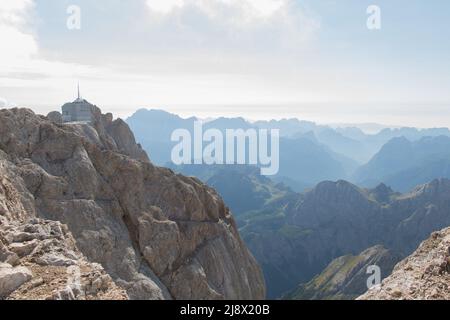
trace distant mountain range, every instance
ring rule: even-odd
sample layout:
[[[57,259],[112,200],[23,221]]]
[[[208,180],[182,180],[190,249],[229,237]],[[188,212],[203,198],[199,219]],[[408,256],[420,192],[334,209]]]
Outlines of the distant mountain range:
[[[135,135],[138,141],[147,152],[149,155],[153,163],[157,165],[163,165],[171,160],[171,150],[173,145],[171,142],[171,135],[173,131],[179,128],[193,128],[193,124],[196,118],[184,119],[176,115],[157,110],[149,110],[141,109],[136,112],[129,118],[126,121]]]
[[[404,192],[411,190],[414,186],[428,182],[435,178],[450,178],[450,138],[446,136],[438,136],[436,137],[425,137],[415,141],[411,141],[404,137],[394,138],[387,143],[382,148],[368,163],[357,170],[353,178],[356,183],[363,186],[373,186],[382,182],[387,184],[396,190]]]
[[[242,118],[222,118],[207,121],[204,125],[204,129],[214,128],[223,132],[227,129],[279,129],[281,134],[280,147],[280,169],[278,175],[270,177],[273,181],[282,182],[298,193],[313,187],[318,183],[325,180],[347,180],[365,187],[374,187],[380,183],[384,183],[401,192],[409,191],[416,185],[428,182],[433,179],[450,177],[449,149],[450,141],[450,130],[446,128],[423,129],[409,128],[386,128],[375,134],[367,134],[357,127],[342,127],[334,128],[296,119],[290,119],[250,122]],[[140,109],[127,120],[138,141],[150,156],[153,163],[162,166],[171,166],[171,150],[176,143],[171,141],[171,135],[174,130],[182,128],[193,132],[194,122],[199,119],[193,117],[185,119],[165,111]]]
[[[344,181],[320,183],[317,187],[304,194],[289,194],[285,197],[276,199],[259,210],[248,212],[237,217],[242,236],[263,269],[265,274],[269,297],[275,298],[292,289],[294,284],[308,282],[336,258],[347,255],[358,255],[364,250],[376,245],[382,245],[403,257],[411,253],[432,232],[450,225],[450,180],[436,180],[417,188],[412,193],[404,194],[395,193],[385,185],[381,185],[374,189],[363,189]]]

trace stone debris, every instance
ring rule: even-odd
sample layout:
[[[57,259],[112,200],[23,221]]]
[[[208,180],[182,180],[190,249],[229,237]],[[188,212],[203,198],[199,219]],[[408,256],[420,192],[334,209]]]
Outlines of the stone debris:
[[[450,227],[439,232],[433,233],[429,239],[422,243],[420,247],[411,255],[397,265],[392,274],[383,281],[381,285],[370,290],[358,299],[364,300],[450,300]]]
[[[9,264],[5,263],[0,263],[0,298],[3,299],[7,297],[10,294],[32,278],[32,273],[28,268],[24,267],[14,267]]]
[[[75,241],[67,228],[59,222],[38,219],[34,219],[30,222],[20,223],[16,221],[9,222],[2,220],[0,231],[0,246],[2,253],[2,260],[14,258],[15,266],[4,262],[0,262],[0,299],[27,299],[38,300],[55,299],[59,300],[94,299],[106,299],[121,300],[128,299],[126,292],[118,287],[100,265],[88,262],[75,245]]]

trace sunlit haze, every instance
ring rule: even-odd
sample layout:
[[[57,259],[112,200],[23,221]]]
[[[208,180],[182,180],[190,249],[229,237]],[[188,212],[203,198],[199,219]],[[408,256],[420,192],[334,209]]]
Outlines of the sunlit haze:
[[[373,1],[349,0],[343,6],[339,1],[295,0],[141,0],[126,1],[114,0],[2,0],[0,4],[0,38],[2,42],[0,53],[0,106],[28,106],[40,113],[58,109],[63,103],[74,99],[78,80],[85,98],[117,116],[127,117],[139,108],[162,109],[185,116],[213,117],[218,116],[242,116],[249,119],[262,119],[294,117],[325,123],[377,122],[390,125],[406,125],[422,127],[450,126],[450,44],[446,40],[450,37],[449,1],[435,0],[432,7],[425,1],[394,1],[380,0],[376,3],[381,9],[382,26],[380,30],[368,30],[366,9]],[[76,5],[80,8],[81,26],[80,30],[70,30],[66,25],[69,5]]]

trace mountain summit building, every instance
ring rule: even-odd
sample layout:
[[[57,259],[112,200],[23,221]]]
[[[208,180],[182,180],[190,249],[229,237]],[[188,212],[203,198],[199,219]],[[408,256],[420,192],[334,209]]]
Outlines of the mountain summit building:
[[[94,118],[94,114],[95,106],[90,103],[81,97],[79,85],[78,86],[78,96],[76,100],[72,102],[64,104],[62,107],[62,119],[64,123],[71,122],[80,122],[91,123]]]

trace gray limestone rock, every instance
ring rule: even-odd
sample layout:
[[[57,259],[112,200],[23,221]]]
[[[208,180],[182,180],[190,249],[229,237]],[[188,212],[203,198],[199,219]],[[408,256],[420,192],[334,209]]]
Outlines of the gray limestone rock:
[[[194,179],[175,174],[170,170],[154,166],[136,142],[128,126],[120,120],[113,121],[111,116],[96,114],[92,126],[84,129],[77,124],[57,125],[27,109],[0,110],[0,206],[8,220],[32,219],[37,217],[60,222],[68,227],[66,231],[61,224],[61,231],[47,225],[28,223],[26,229],[21,230],[41,240],[64,238],[69,231],[73,235],[77,247],[89,261],[99,263],[115,282],[127,291],[130,298],[139,299],[264,299],[265,285],[261,270],[240,237],[232,214],[215,191]],[[17,235],[15,239],[27,239],[28,235]],[[39,254],[39,245],[32,253]],[[45,245],[54,246],[43,241],[44,251]],[[16,206],[14,211],[6,209]]]

